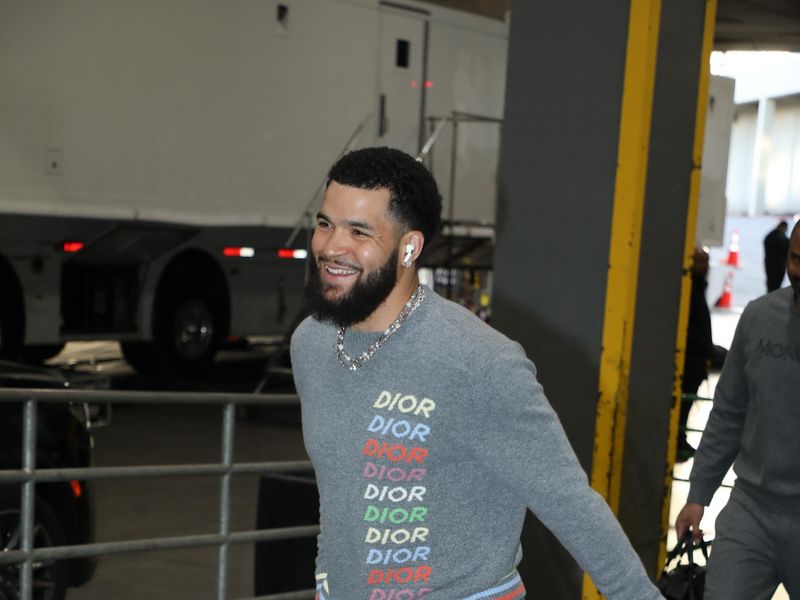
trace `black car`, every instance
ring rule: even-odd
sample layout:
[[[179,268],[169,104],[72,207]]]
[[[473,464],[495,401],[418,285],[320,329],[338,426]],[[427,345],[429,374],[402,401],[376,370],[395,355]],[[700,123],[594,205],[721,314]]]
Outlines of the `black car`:
[[[91,488],[86,481],[73,480],[68,482],[36,483],[34,547],[42,547],[92,543],[94,537],[94,517]],[[91,427],[97,425],[96,408],[82,403],[71,404],[38,402],[36,468],[80,468],[91,466],[92,437]],[[106,389],[110,385],[108,379],[99,375],[52,367],[32,366],[0,361],[0,388]],[[93,559],[71,559],[73,560],[35,562],[33,566],[33,600],[63,600],[68,587],[81,586],[91,579],[97,561]],[[21,403],[0,402],[0,469],[17,469],[21,468],[23,416]],[[19,549],[20,515],[20,484],[0,484],[0,552]],[[16,600],[19,594],[19,565],[0,565],[0,600]]]

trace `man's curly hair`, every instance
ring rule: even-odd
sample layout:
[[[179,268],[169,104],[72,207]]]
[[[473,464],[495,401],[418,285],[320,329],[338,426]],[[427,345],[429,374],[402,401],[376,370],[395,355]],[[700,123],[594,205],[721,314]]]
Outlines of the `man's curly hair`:
[[[333,181],[343,185],[367,190],[388,189],[390,193],[389,212],[392,217],[408,230],[418,230],[422,232],[427,246],[439,230],[441,219],[442,199],[434,178],[424,165],[402,151],[386,147],[370,147],[350,152],[338,160],[330,169],[326,185]]]

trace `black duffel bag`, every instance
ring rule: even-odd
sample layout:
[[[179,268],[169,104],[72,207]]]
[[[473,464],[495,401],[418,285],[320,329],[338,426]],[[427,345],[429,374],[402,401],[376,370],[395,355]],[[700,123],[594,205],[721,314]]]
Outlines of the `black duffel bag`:
[[[704,595],[705,579],[705,567],[695,564],[693,557],[693,552],[695,548],[692,541],[692,534],[690,530],[677,543],[674,549],[668,553],[664,570],[659,579],[657,585],[663,596],[670,600],[702,600]],[[699,547],[707,563],[708,559],[707,544],[701,537]],[[669,569],[671,562],[677,558],[679,562],[673,570]],[[688,564],[679,563],[684,554],[688,556]]]

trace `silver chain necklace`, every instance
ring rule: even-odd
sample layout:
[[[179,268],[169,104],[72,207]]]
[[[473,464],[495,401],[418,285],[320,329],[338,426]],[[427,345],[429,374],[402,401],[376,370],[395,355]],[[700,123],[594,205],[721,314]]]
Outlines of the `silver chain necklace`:
[[[383,333],[383,334],[360,355],[354,358],[349,356],[344,349],[345,326],[340,326],[337,331],[336,346],[336,354],[339,361],[344,367],[351,371],[354,371],[366,364],[391,335],[397,331],[412,312],[421,304],[424,299],[424,290],[420,284],[405,304],[397,318]]]

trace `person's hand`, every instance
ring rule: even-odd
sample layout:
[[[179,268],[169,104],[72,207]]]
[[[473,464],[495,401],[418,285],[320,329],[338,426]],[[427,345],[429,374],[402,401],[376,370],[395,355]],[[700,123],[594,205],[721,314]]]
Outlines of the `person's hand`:
[[[704,506],[696,503],[686,503],[676,518],[675,527],[677,536],[679,540],[683,538],[687,531],[691,531],[693,540],[697,541],[701,539],[702,535],[700,528],[700,522],[704,513]]]

